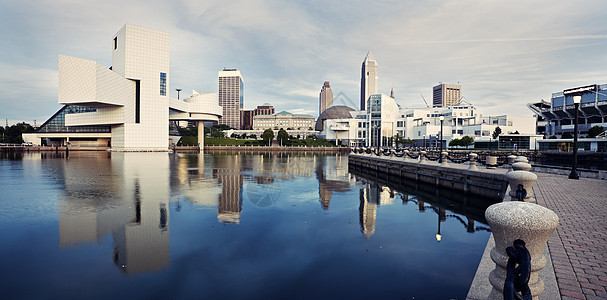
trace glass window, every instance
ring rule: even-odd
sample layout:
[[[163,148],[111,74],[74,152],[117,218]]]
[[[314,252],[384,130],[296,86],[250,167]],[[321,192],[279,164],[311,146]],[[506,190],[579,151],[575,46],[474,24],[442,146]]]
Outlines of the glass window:
[[[161,72],[160,75],[160,95],[162,96],[166,96],[166,73]]]

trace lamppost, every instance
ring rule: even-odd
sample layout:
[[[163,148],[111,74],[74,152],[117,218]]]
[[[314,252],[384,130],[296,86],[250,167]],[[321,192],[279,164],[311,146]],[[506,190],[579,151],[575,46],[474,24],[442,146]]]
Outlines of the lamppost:
[[[568,178],[571,179],[579,179],[579,175],[578,175],[576,170],[577,166],[577,153],[578,147],[577,143],[578,137],[578,123],[579,109],[579,105],[581,101],[581,95],[575,95],[574,94],[573,99],[575,110],[574,136],[573,155],[573,161],[572,170]]]
[[[440,131],[440,148],[439,159],[439,163],[442,163],[443,142],[443,131],[444,115],[441,115],[439,118],[441,124]]]
[[[424,133],[423,138],[423,147],[425,150],[426,146],[426,136]]]

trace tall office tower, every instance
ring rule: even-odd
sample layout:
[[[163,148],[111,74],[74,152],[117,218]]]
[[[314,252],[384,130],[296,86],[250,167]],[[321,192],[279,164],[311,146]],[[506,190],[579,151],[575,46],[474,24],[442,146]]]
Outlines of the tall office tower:
[[[461,85],[449,84],[444,84],[442,83],[433,87],[433,106],[442,107],[455,106],[460,104],[462,96],[461,95]]]
[[[323,111],[332,106],[333,106],[333,94],[330,86],[329,81],[325,81],[320,93],[319,98],[319,116],[321,115]]]
[[[370,95],[378,93],[378,66],[376,61],[369,50],[362,64],[361,73],[361,87],[360,110],[366,110],[366,101]]]
[[[237,129],[241,129],[240,111],[244,106],[244,83],[240,71],[233,69],[228,69],[224,68],[223,71],[218,72],[219,85],[218,86],[218,94],[219,104],[223,109],[223,115],[218,124],[224,124]]]

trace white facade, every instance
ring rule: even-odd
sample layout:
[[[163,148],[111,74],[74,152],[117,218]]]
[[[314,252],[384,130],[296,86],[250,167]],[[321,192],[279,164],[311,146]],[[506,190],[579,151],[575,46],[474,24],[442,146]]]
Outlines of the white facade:
[[[315,127],[315,119],[312,115],[298,114],[293,114],[285,111],[272,115],[258,115],[253,117],[253,130],[274,129],[286,129],[290,128],[294,130],[305,130]]]
[[[399,109],[394,100],[384,94],[371,95],[368,105],[368,110],[351,112],[353,118],[326,120],[322,136],[329,140],[347,139],[350,146],[356,145],[377,147],[386,146],[392,146],[391,138],[397,135],[414,140],[418,146],[422,146],[424,142],[426,146],[439,147],[440,134],[441,128],[440,116],[444,115],[443,128],[444,147],[453,139],[468,136],[473,137],[475,141],[490,141],[493,131],[499,126],[503,134],[518,133],[524,135],[535,135],[535,118],[531,116],[483,116],[476,108],[471,105],[429,108]]]
[[[79,126],[111,126],[111,147],[115,150],[123,150],[168,151],[169,142],[169,109],[175,113],[170,120],[218,120],[222,113],[217,101],[216,95],[210,96],[197,95],[187,101],[181,101],[169,98],[169,33],[132,25],[126,23],[112,39],[112,65],[109,69],[94,61],[62,55],[59,56],[58,103],[67,105],[93,108],[91,111],[65,114],[65,126],[73,128]],[[57,138],[55,132],[42,134],[31,134],[26,138],[40,144],[40,138]],[[104,134],[98,138],[108,138]],[[67,134],[68,141],[71,134]]]

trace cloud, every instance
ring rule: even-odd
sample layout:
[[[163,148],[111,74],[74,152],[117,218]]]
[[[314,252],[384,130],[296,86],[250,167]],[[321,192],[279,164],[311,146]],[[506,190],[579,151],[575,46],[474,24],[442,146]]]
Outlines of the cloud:
[[[355,103],[359,102],[360,67],[366,52],[371,49],[379,65],[379,91],[387,94],[393,86],[399,103],[404,107],[423,107],[422,94],[430,102],[432,86],[441,81],[463,84],[463,95],[487,114],[531,115],[526,103],[549,97],[552,92],[579,85],[603,83],[607,80],[603,65],[607,58],[607,24],[603,21],[607,16],[601,1],[528,1],[524,2],[459,0],[437,1],[354,1],[346,3],[335,1],[204,1],[122,1],[84,2],[63,0],[59,1],[5,1],[0,6],[1,32],[5,40],[0,51],[2,65],[33,70],[46,70],[37,75],[35,71],[22,73],[24,83],[17,76],[3,75],[12,79],[11,84],[0,84],[0,105],[10,108],[1,112],[15,119],[30,119],[39,113],[13,104],[26,97],[56,107],[56,92],[48,88],[48,72],[56,71],[57,55],[61,53],[96,60],[105,65],[111,64],[110,37],[127,22],[169,32],[171,36],[171,61],[170,94],[176,96],[175,88],[217,91],[217,72],[224,67],[237,67],[245,78],[245,106],[252,108],[268,101],[280,110],[316,113],[319,90],[325,80],[330,81],[335,94],[342,93]],[[35,90],[45,90],[45,97],[31,97]]]

